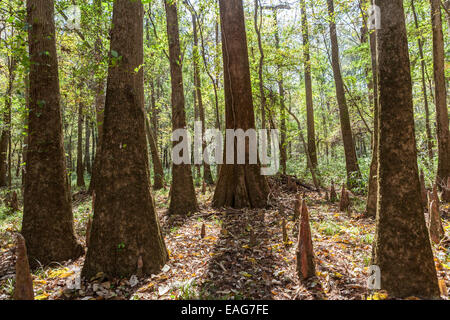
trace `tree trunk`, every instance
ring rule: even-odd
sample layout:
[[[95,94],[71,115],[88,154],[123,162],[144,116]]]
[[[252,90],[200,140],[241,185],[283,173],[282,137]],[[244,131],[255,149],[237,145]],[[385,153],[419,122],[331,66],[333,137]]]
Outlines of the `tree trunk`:
[[[266,101],[267,101],[264,90],[264,80],[263,76],[264,58],[265,58],[262,44],[261,33],[262,18],[263,16],[262,11],[261,14],[260,22],[258,22],[258,13],[260,9],[259,4],[259,0],[255,0],[255,7],[254,12],[255,10],[254,19],[255,31],[257,35],[258,45],[260,56],[258,70],[259,84],[259,88],[261,108],[261,128],[264,129],[266,128]]]
[[[341,72],[338,41],[336,29],[334,6],[334,0],[327,0],[329,16],[330,16],[330,31],[332,55],[332,65],[336,89],[336,95],[339,108],[341,129],[344,147],[347,173],[347,183],[349,188],[355,187],[355,179],[361,176],[358,164],[352,132],[348,109],[345,94],[343,81]]]
[[[98,155],[100,154],[100,150],[101,146],[103,131],[104,111],[105,100],[104,87],[105,87],[103,77],[97,80],[95,87],[95,112],[96,116],[97,136],[97,144],[95,153],[95,157],[92,166],[92,173],[88,192],[92,195],[95,191],[95,186],[97,173],[99,169],[100,164]],[[95,59],[96,63],[100,64],[102,60],[101,50],[102,46],[102,39],[99,35],[96,40],[94,47],[95,51]],[[102,6],[100,0],[94,0],[94,9],[97,16],[100,17],[102,16]]]
[[[169,0],[164,0],[166,13],[167,25],[167,31],[169,43],[170,68],[171,72],[172,101],[172,129],[174,130],[186,128],[185,101],[183,85],[182,64],[179,37],[177,4]],[[191,164],[184,164],[178,165],[172,164],[172,181],[170,195],[170,199],[169,214],[186,214],[194,212],[198,210],[198,208],[193,181],[191,168]],[[175,141],[173,145],[178,144]]]
[[[14,58],[8,56],[7,60],[8,72],[8,80],[6,93],[5,98],[5,107],[3,115],[3,130],[0,139],[0,187],[7,186],[8,184],[8,180],[7,176],[8,170],[8,147],[10,146],[11,126],[11,111],[12,99],[13,85],[15,76],[16,62]]]
[[[282,169],[282,173],[286,175],[287,165],[287,153],[286,149],[287,145],[286,140],[286,116],[285,112],[286,108],[285,103],[285,92],[284,87],[282,66],[279,64],[277,65],[278,77],[277,84],[278,84],[280,104],[280,131],[281,135],[280,140],[280,165]],[[275,45],[277,50],[281,49],[280,48],[280,41],[278,23],[277,14],[274,8],[275,22]]]
[[[433,36],[433,51],[435,91],[436,119],[437,127],[438,149],[438,161],[437,184],[440,186],[445,184],[450,174],[450,143],[449,122],[447,101],[446,92],[445,66],[444,45],[442,26],[442,20],[440,6],[440,0],[431,0],[431,12]]]
[[[192,17],[193,25],[194,47],[194,82],[196,93],[195,95],[197,102],[199,119],[202,124],[202,135],[204,135],[206,126],[205,119],[205,113],[202,96],[200,72],[198,62],[200,58],[198,48],[199,48],[197,28],[197,17],[193,12]],[[204,161],[203,168],[203,178],[206,183],[210,185],[214,184],[211,172],[210,165]],[[204,152],[206,148],[206,144],[204,140],[202,143],[202,152]]]
[[[84,175],[83,151],[83,134],[82,136],[83,128],[83,104],[81,103],[79,104],[78,113],[78,119],[77,142],[77,166],[76,170],[77,174],[77,186],[85,188]]]
[[[379,120],[380,124],[379,153],[379,191],[375,240],[374,245],[374,263],[381,269],[381,288],[387,291],[390,296],[400,298],[414,296],[424,298],[439,298],[439,289],[431,245],[424,217],[417,160],[409,54],[402,0],[375,0],[375,4],[380,7],[382,29],[377,30],[377,50],[379,74]]]
[[[318,164],[317,154],[315,140],[315,128],[314,117],[313,96],[312,89],[311,66],[310,52],[309,41],[309,32],[306,9],[305,2],[304,0],[301,0],[300,4],[302,17],[301,16],[302,24],[303,50],[304,59],[305,77],[305,91],[306,97],[307,119],[307,130],[308,148],[309,154],[311,158],[312,165],[316,168]]]
[[[145,131],[144,91],[143,84],[143,8],[141,1],[119,0],[114,1],[110,48],[110,52],[116,52],[120,57],[120,63],[109,66],[102,143],[99,157],[101,162],[96,181],[94,213],[88,251],[82,272],[83,277],[89,278],[101,272],[111,277],[129,277],[138,273],[144,275],[157,274],[167,260],[168,256],[156,214],[153,200],[150,190],[150,176],[147,145]]]
[[[246,130],[255,128],[255,124],[248,55],[243,6],[242,0],[219,0],[222,35],[225,94],[226,124],[227,129],[239,129]],[[236,143],[234,144],[235,164],[222,164],[213,200],[213,207],[222,207],[226,206],[236,208],[250,207],[259,208],[266,206],[269,189],[265,177],[260,174],[260,165],[236,164]],[[248,161],[248,143],[246,149],[246,161]]]
[[[157,146],[154,132],[151,127],[150,122],[148,119],[147,115],[145,116],[146,126],[146,131],[148,143],[150,145],[150,149],[152,158],[154,176],[154,180],[153,189],[158,190],[164,188],[164,173],[162,165],[160,160]]]
[[[29,141],[27,150],[26,173],[24,192],[24,209],[22,227],[22,233],[27,243],[29,260],[32,267],[36,267],[54,262],[62,262],[79,257],[83,252],[81,245],[77,243],[73,228],[73,218],[70,191],[68,187],[68,176],[66,172],[64,148],[63,144],[57,57],[55,41],[54,4],[52,0],[27,0],[28,39],[31,64],[29,76],[30,87],[28,129],[28,135]]]
[[[419,52],[421,63],[421,73],[422,89],[424,98],[424,102],[426,127],[427,147],[429,160],[431,165],[433,159],[433,146],[431,128],[430,123],[429,106],[425,75],[426,69],[424,54],[423,49],[423,43],[422,38],[418,37],[418,44]],[[419,31],[419,26],[414,0],[411,0],[411,6],[413,14],[415,25],[416,30]]]
[[[376,31],[373,29],[369,36],[369,41],[371,57],[372,74],[373,106],[374,122],[372,142],[372,157],[369,176],[369,184],[367,201],[366,206],[366,215],[372,217],[376,217],[377,207],[378,181],[378,150],[379,128],[379,124],[378,117],[379,119],[378,85],[378,73],[376,49]]]
[[[85,127],[85,162],[86,170],[90,175],[92,172],[91,164],[90,159],[91,159],[90,154],[90,133],[91,135],[90,128],[90,123],[86,116]]]

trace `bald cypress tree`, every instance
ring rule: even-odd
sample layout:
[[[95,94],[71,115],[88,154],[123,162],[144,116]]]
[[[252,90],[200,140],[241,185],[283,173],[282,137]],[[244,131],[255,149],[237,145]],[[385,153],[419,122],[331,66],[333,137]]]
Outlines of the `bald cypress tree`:
[[[222,45],[224,72],[226,128],[247,130],[255,128],[255,123],[249,65],[243,6],[242,0],[219,0],[220,18],[222,30]],[[260,174],[260,166],[256,164],[248,164],[248,149],[247,147],[246,164],[222,164],[212,204],[216,207],[228,206],[236,208],[251,207],[263,207],[267,205],[268,187],[265,177]],[[236,142],[234,148],[236,152]]]
[[[83,276],[89,278],[101,272],[113,277],[128,277],[134,274],[148,275],[158,272],[165,263],[168,257],[156,214],[153,200],[150,190],[150,177],[148,153],[145,131],[145,122],[143,76],[143,7],[140,0],[116,0],[114,4],[110,48],[110,63],[108,74],[102,143],[99,156],[99,169],[95,184],[95,200],[94,213],[88,251],[82,272]]]
[[[22,234],[26,241],[30,265],[34,267],[55,262],[61,262],[79,257],[83,252],[81,245],[76,241],[73,228],[73,219],[71,199],[65,163],[63,142],[57,55],[55,41],[54,8],[54,0],[27,0],[27,12],[29,51],[30,58],[29,89],[28,144],[27,150],[26,175],[24,187],[24,210],[22,226]]]
[[[374,264],[381,268],[381,286],[393,297],[404,297],[415,296],[425,298],[439,297],[439,290],[431,245],[424,217],[417,161],[410,66],[403,4],[401,0],[376,0],[375,4],[381,8],[381,29],[377,30],[377,46],[379,86],[379,131],[378,200],[376,230],[376,237],[374,247]]]
[[[178,13],[176,2],[169,0],[164,0],[166,14],[167,28],[167,32],[169,43],[169,54],[171,78],[171,87],[172,91],[171,95],[172,109],[172,129],[174,130],[186,128],[185,100],[184,93],[181,55],[179,36]],[[174,214],[186,214],[190,212],[194,212],[198,210],[198,206],[196,198],[192,175],[191,164],[172,164],[172,181],[170,195],[170,200],[169,213]]]
[[[337,101],[339,109],[341,130],[345,154],[347,177],[347,181],[349,188],[354,186],[353,180],[361,175],[357,159],[351,126],[350,119],[344,87],[340,64],[339,49],[336,27],[334,4],[334,0],[327,0],[329,17],[330,19],[329,25],[331,42],[331,51],[332,65],[335,83]]]

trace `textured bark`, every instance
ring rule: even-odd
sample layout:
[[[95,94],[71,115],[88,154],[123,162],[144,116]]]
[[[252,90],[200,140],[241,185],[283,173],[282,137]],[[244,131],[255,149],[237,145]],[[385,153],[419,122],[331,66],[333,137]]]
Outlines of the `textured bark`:
[[[439,210],[438,203],[434,200],[433,200],[430,205],[429,212],[429,231],[431,240],[436,244],[439,244],[444,237],[445,233],[443,228]]]
[[[450,177],[448,177],[446,187],[443,188],[442,199],[442,201],[446,202],[450,202]]]
[[[330,202],[335,203],[337,199],[337,195],[334,183],[334,182],[333,180],[331,184],[330,195]]]
[[[301,11],[303,46],[304,65],[305,71],[305,92],[306,98],[307,120],[307,129],[308,149],[312,164],[314,168],[317,167],[318,163],[316,147],[315,140],[315,127],[313,99],[312,86],[311,69],[311,65],[309,41],[309,30],[305,2],[306,1],[302,0],[300,2]]]
[[[266,128],[266,105],[267,101],[266,96],[264,90],[264,82],[263,73],[264,61],[265,57],[261,37],[262,13],[261,11],[260,21],[258,21],[258,14],[260,10],[259,1],[261,0],[255,0],[254,3],[255,7],[254,12],[254,19],[255,31],[257,35],[258,45],[260,56],[258,68],[259,86],[260,99],[261,107],[260,105],[261,111],[261,128],[264,129]]]
[[[427,198],[427,192],[425,182],[425,177],[422,169],[420,172],[420,177],[421,191],[421,195],[422,203],[425,209],[427,208],[428,201]]]
[[[147,116],[145,116],[146,126],[146,131],[148,143],[150,146],[150,150],[152,158],[154,176],[154,180],[153,189],[158,190],[164,188],[164,173],[157,146],[154,132],[151,127],[150,122]]]
[[[301,213],[301,209],[302,201],[300,196],[295,200],[294,209],[294,215],[293,220],[296,221],[300,217]]]
[[[165,5],[167,24],[167,32],[169,43],[170,69],[171,71],[171,84],[172,92],[171,96],[172,108],[172,129],[174,130],[186,128],[185,101],[183,83],[182,66],[178,24],[177,3],[167,0],[163,1]],[[182,215],[194,212],[198,210],[198,208],[192,176],[191,165],[187,164],[176,165],[172,164],[172,181],[170,193],[170,200],[169,213]],[[173,145],[175,145],[179,142],[174,142]]]
[[[83,106],[80,102],[78,110],[78,120],[77,143],[77,165],[76,169],[77,177],[77,186],[80,187],[85,187],[84,174],[83,150],[83,117],[84,119],[83,112]]]
[[[199,47],[197,22],[197,18],[195,14],[192,14],[193,27],[194,45],[194,82],[196,94],[195,95],[197,102],[198,109],[198,113],[200,120],[202,124],[202,135],[204,135],[206,127],[205,114],[202,95],[201,84],[200,71],[198,63],[199,59]],[[203,178],[206,183],[210,185],[214,184],[211,172],[210,165],[204,161],[203,166]],[[202,140],[202,152],[204,152],[206,148],[206,142]]]
[[[115,51],[120,56],[118,63],[110,65],[108,72],[105,113],[102,142],[99,157],[101,163],[96,181],[94,213],[88,249],[82,273],[83,277],[90,278],[100,272],[112,277],[129,277],[139,270],[142,275],[156,274],[166,262],[168,258],[166,249],[155,210],[154,202],[150,190],[150,176],[147,145],[145,133],[145,122],[143,76],[142,66],[143,62],[143,7],[141,1],[118,0],[114,2],[111,34],[110,51]]]
[[[245,26],[242,0],[219,0],[222,35],[225,94],[226,124],[226,129],[241,129],[245,131],[255,127],[253,104]],[[235,208],[251,207],[257,208],[266,207],[269,189],[266,179],[260,173],[260,165],[240,164],[223,164],[221,168],[213,200],[213,207],[220,207],[227,206]],[[245,150],[248,154],[248,144]],[[247,153],[246,162],[249,157]]]
[[[444,43],[442,27],[442,21],[440,5],[440,0],[430,0],[431,4],[431,10],[433,37],[433,59],[435,90],[436,120],[437,125],[438,151],[438,163],[437,182],[439,185],[445,183],[450,175],[450,143],[449,118],[446,93],[445,64]]]
[[[372,76],[373,103],[374,125],[372,141],[372,159],[370,169],[368,194],[366,206],[366,215],[372,217],[376,217],[377,204],[378,182],[377,176],[378,160],[378,148],[379,130],[378,115],[379,111],[378,100],[378,82],[377,67],[376,44],[376,32],[374,29],[369,36],[369,40],[371,56]]]
[[[346,212],[349,210],[350,204],[350,199],[349,194],[345,187],[345,185],[342,186],[342,187],[340,199],[339,208],[341,212]]]
[[[95,190],[95,184],[97,173],[99,169],[100,164],[98,155],[100,154],[100,150],[102,139],[103,132],[104,110],[105,99],[104,88],[104,79],[98,79],[98,80],[95,86],[95,109],[97,130],[98,134],[97,139],[97,144],[95,153],[95,157],[92,166],[92,173],[88,193],[93,194]],[[95,60],[99,65],[102,61],[101,50],[103,44],[101,36],[98,36],[94,45],[95,56]],[[102,8],[101,0],[94,0],[93,5],[94,5],[93,9],[98,17],[101,17],[103,13]]]
[[[373,264],[381,268],[381,288],[387,291],[391,297],[402,298],[412,296],[427,298],[439,298],[439,290],[436,271],[428,232],[424,218],[417,161],[409,54],[403,5],[401,0],[376,0],[375,4],[380,7],[382,29],[377,31],[377,51],[379,71],[379,101],[380,111],[379,118],[380,124],[378,182],[378,202]]]
[[[33,282],[28,261],[26,243],[25,245],[25,240],[21,234],[16,234],[16,262],[15,269],[16,273],[15,277],[14,300],[34,300]]]
[[[90,128],[90,124],[88,120],[89,119],[86,119],[85,124],[85,153],[84,159],[86,171],[90,174],[91,174],[92,170],[91,164],[90,159],[91,161],[90,152],[90,134],[91,136]]]
[[[8,147],[11,148],[11,112],[12,98],[14,78],[15,78],[16,61],[14,58],[8,57],[7,59],[8,73],[8,77],[6,93],[5,98],[5,108],[3,114],[3,130],[0,137],[0,187],[7,186],[7,185],[11,186],[11,182],[7,179],[8,167],[10,170],[10,166],[8,166],[8,160],[7,156],[11,157],[10,156],[10,151],[8,154]],[[12,177],[9,173],[9,179]]]
[[[349,189],[354,186],[353,180],[361,175],[358,164],[352,132],[348,108],[344,89],[344,85],[341,72],[339,52],[339,47],[336,29],[334,6],[334,0],[327,0],[329,16],[330,16],[330,32],[332,56],[332,65],[335,83],[337,101],[339,106],[341,130],[344,145],[347,175],[347,182]]]
[[[29,76],[30,84],[28,130],[29,141],[27,150],[26,173],[24,192],[24,210],[22,226],[22,233],[27,243],[29,260],[32,267],[36,267],[40,264],[45,265],[54,262],[61,262],[79,257],[83,252],[82,247],[76,241],[73,228],[73,219],[71,199],[65,164],[61,114],[57,56],[55,41],[54,8],[53,0],[28,0],[27,5],[27,21],[29,25],[28,34],[31,65]]]
[[[302,203],[302,209],[299,226],[298,247],[296,253],[297,259],[297,273],[301,281],[315,276],[315,260],[312,241],[311,232],[309,221],[309,214],[305,199]]]
[[[285,99],[285,94],[283,76],[284,78],[282,67],[280,63],[277,66],[278,77],[277,84],[278,84],[280,109],[280,127],[279,125],[280,133],[280,164],[282,171],[282,173],[286,175],[287,165],[287,155],[286,128],[286,117],[285,110],[286,112]],[[276,9],[274,9],[275,23],[276,30],[275,31],[275,46],[278,51],[280,48],[280,41],[278,24],[277,13]]]

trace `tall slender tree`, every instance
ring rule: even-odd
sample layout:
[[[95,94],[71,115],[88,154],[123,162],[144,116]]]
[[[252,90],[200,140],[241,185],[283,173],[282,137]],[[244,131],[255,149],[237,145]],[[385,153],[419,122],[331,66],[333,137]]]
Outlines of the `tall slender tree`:
[[[192,12],[193,35],[194,41],[193,60],[194,58],[194,73],[195,97],[197,102],[199,119],[202,124],[202,135],[204,135],[206,123],[205,118],[205,111],[203,103],[201,83],[200,70],[199,65],[200,57],[199,50],[198,29],[197,16],[195,12]],[[210,165],[204,161],[203,168],[203,178],[206,183],[210,185],[214,183],[211,172]],[[202,152],[204,152],[206,148],[206,144],[203,140],[202,145]]]
[[[248,56],[243,5],[242,0],[219,0],[222,37],[222,47],[224,72],[226,128],[247,130],[255,128],[255,123]],[[265,177],[260,174],[260,167],[258,164],[236,164],[236,142],[234,148],[235,159],[234,164],[223,164],[221,168],[212,204],[216,207],[230,206],[235,208],[252,207],[258,208],[266,206],[269,189]],[[246,163],[249,158],[247,144],[246,151]]]
[[[309,31],[305,1],[306,0],[300,0],[301,13],[303,46],[303,50],[305,82],[306,105],[307,113],[307,131],[308,149],[312,164],[314,168],[317,167],[318,163],[316,148],[314,113],[313,98],[312,88],[311,65]]]
[[[344,88],[344,84],[341,71],[339,52],[339,47],[336,29],[335,13],[334,8],[334,0],[327,0],[329,17],[329,23],[331,43],[332,65],[335,83],[336,93],[339,108],[341,129],[342,137],[344,146],[347,176],[347,183],[350,188],[354,186],[353,182],[355,178],[360,176],[360,171],[357,159],[351,126],[348,108]]]
[[[431,163],[433,159],[433,146],[431,129],[430,122],[429,102],[428,98],[426,82],[426,69],[424,53],[423,49],[424,41],[419,35],[418,38],[418,44],[420,61],[421,69],[421,80],[425,113],[426,137],[427,142],[428,156]],[[411,7],[414,19],[415,27],[418,33],[420,32],[419,23],[414,0],[411,0]]]
[[[179,33],[177,2],[169,0],[164,0],[167,24],[167,32],[169,43],[169,54],[171,77],[171,83],[172,93],[171,97],[172,107],[172,129],[174,130],[186,128],[185,99],[184,95],[181,54]],[[170,195],[170,199],[169,214],[185,214],[194,212],[198,210],[198,206],[196,198],[192,175],[191,164],[172,164],[172,181]]]
[[[369,175],[369,181],[368,194],[366,206],[366,215],[368,216],[375,217],[377,209],[378,180],[378,150],[379,128],[379,123],[378,118],[379,114],[378,95],[378,70],[377,66],[376,43],[376,29],[370,30],[369,39],[369,43],[371,59],[372,75],[372,95],[374,123],[372,141],[372,157]],[[369,0],[369,3],[373,3],[374,0]]]
[[[389,296],[402,298],[412,296],[427,298],[439,298],[439,289],[431,245],[424,217],[417,161],[410,66],[404,11],[402,0],[375,0],[375,4],[380,8],[381,29],[377,30],[377,50],[379,74],[379,131],[378,201],[375,242],[374,247],[374,264],[380,267],[381,275],[381,287],[389,292]]]
[[[77,186],[85,188],[84,173],[83,150],[83,124],[84,120],[83,109],[83,105],[80,101],[78,109],[78,119],[77,142],[77,165],[76,169],[77,179]]]
[[[54,6],[53,0],[27,0],[27,9],[28,37],[30,61],[29,88],[28,147],[27,146],[26,176],[24,190],[24,209],[22,227],[22,234],[26,241],[30,264],[35,267],[53,262],[60,262],[79,257],[84,252],[81,246],[76,240],[73,228],[73,218],[70,192],[65,163],[63,142],[57,55],[55,41]]]
[[[110,48],[110,63],[108,74],[103,133],[103,139],[100,152],[100,166],[96,182],[94,214],[88,251],[82,272],[83,276],[89,278],[101,272],[112,277],[128,277],[134,274],[148,275],[158,272],[165,263],[168,257],[150,190],[150,178],[147,143],[145,133],[144,91],[143,84],[143,7],[140,0],[118,0],[114,2]]]
[[[441,2],[440,0],[430,0],[431,4],[431,16],[433,35],[433,60],[435,89],[436,123],[438,143],[438,164],[437,181],[438,185],[446,184],[448,176],[450,178],[450,142],[449,121],[447,99],[447,94],[445,74],[445,65],[444,42],[442,27],[442,19],[440,6]]]

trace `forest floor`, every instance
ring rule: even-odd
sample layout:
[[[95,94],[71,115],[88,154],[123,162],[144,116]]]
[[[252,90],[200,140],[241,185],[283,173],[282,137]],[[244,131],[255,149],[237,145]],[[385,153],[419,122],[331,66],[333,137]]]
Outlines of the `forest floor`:
[[[304,283],[300,282],[296,274],[296,249],[298,226],[293,220],[294,201],[297,194],[288,191],[285,185],[277,185],[272,202],[273,208],[264,210],[219,210],[211,208],[212,190],[208,190],[203,195],[199,187],[197,195],[201,208],[200,212],[184,217],[170,217],[166,216],[168,196],[168,189],[155,193],[155,200],[170,257],[169,261],[160,273],[147,278],[138,279],[134,276],[125,280],[106,279],[102,274],[88,282],[82,282],[79,288],[73,286],[80,274],[84,258],[38,270],[33,273],[35,297],[42,300],[67,299],[99,300],[108,299],[278,299],[286,300],[297,299],[390,299],[385,292],[370,292],[366,285],[376,221],[363,217],[364,205],[363,198],[352,196],[352,210],[348,213],[339,212],[338,205],[327,202],[324,196],[314,192],[306,192],[305,196],[309,209],[314,250],[316,257],[316,277]],[[0,219],[0,299],[10,299],[13,291],[14,281],[14,246],[12,233],[20,229],[21,214]],[[435,259],[443,299],[448,299],[450,284],[450,206],[443,206],[446,240],[434,246]],[[80,242],[84,242],[88,217],[92,214],[90,197],[81,193],[74,196],[75,229]],[[289,240],[286,244],[282,238],[282,222],[285,218]],[[256,236],[257,242],[251,247],[250,234],[251,228]],[[200,235],[203,223],[206,233],[203,240]],[[281,204],[286,210],[279,210]]]

